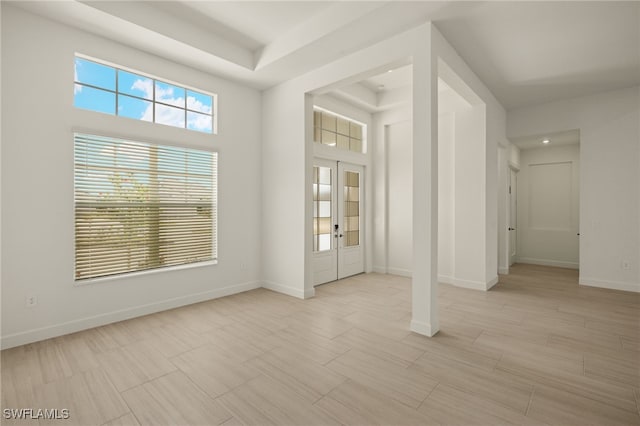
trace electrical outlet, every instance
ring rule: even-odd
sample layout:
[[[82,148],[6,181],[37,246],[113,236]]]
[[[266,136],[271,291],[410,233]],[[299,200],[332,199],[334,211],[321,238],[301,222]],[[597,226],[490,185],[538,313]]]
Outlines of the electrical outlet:
[[[621,268],[624,270],[629,270],[630,268],[630,262],[626,260],[623,260],[621,263]]]
[[[25,306],[28,308],[32,308],[36,306],[37,304],[37,297],[34,295],[29,295],[31,296],[27,296],[25,300]]]

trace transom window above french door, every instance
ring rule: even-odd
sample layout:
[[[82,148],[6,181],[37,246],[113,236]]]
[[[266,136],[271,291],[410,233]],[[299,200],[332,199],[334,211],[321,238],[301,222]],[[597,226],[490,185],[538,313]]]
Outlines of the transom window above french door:
[[[320,108],[314,106],[314,142],[344,150],[360,153],[365,153],[365,142],[366,126],[361,123]]]

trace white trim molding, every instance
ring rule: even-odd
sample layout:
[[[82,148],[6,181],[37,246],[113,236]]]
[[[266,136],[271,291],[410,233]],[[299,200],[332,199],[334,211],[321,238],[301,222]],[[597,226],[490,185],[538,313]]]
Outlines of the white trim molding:
[[[83,318],[67,322],[25,331],[1,337],[0,348],[5,349],[72,333],[158,312],[243,292],[259,288],[262,284],[258,281],[239,284],[231,285],[226,287],[199,293],[174,298],[159,302],[152,303],[107,313]]]
[[[547,259],[527,258],[518,258],[517,263],[531,264],[536,265],[548,266],[564,268],[575,269],[579,269],[579,263],[575,262],[559,261]]]
[[[591,278],[583,277],[579,277],[579,285],[584,286],[602,288],[614,290],[626,291],[640,293],[640,283],[627,282],[605,281],[600,280]]]
[[[437,329],[433,330],[431,324],[414,320],[412,318],[410,325],[410,331],[429,337],[433,337],[439,330]]]
[[[483,291],[487,291],[500,281],[498,275],[487,282],[459,279],[454,277],[443,275],[438,275],[438,281],[445,284],[450,284],[458,287],[470,289]]]
[[[284,285],[269,281],[264,281],[262,287],[269,290],[301,299],[307,299],[315,296],[315,290],[314,288],[302,290],[292,287]]]
[[[386,272],[389,274],[412,278],[412,271],[410,270],[399,268],[393,268],[389,267]]]

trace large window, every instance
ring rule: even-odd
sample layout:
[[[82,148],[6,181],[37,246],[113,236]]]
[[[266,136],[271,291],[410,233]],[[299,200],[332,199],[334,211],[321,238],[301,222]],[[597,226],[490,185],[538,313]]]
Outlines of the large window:
[[[314,111],[314,142],[345,150],[361,153],[364,152],[363,136],[364,134],[364,126],[357,122],[340,116],[327,111],[316,108]]]
[[[74,90],[74,105],[79,108],[182,128],[208,133],[214,133],[214,112],[215,96],[158,80],[144,75],[131,72],[79,57],[75,57]]]
[[[217,153],[82,134],[75,134],[74,198],[75,202],[75,279],[79,280],[197,262],[210,261],[217,258],[216,239]]]

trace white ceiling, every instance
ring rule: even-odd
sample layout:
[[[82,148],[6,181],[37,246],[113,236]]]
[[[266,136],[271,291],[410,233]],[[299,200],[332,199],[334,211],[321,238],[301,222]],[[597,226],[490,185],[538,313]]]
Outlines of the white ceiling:
[[[95,2],[68,0],[12,3],[33,12],[199,69],[263,89],[297,76],[429,20],[433,21],[447,39],[507,109],[640,84],[640,2],[535,2],[327,1],[274,2],[270,1],[103,1]],[[349,89],[351,95],[367,90],[376,99],[390,91],[399,96],[411,80],[410,67],[369,79]]]
[[[580,143],[580,134],[579,130],[570,130],[566,131],[558,132],[547,134],[541,134],[509,139],[512,143],[522,150],[573,145],[576,145]],[[543,144],[543,140],[549,140],[549,144]]]
[[[412,85],[412,65],[408,64],[394,69],[390,69],[381,74],[369,78],[361,82],[362,85],[375,92],[388,91]]]

